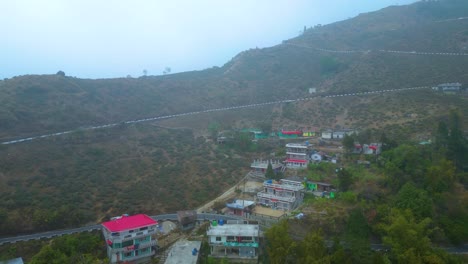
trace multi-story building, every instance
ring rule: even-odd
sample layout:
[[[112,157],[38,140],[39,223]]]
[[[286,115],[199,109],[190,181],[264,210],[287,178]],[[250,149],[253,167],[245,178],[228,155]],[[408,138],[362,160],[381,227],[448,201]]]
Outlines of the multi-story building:
[[[308,145],[304,144],[296,143],[289,143],[287,144],[286,145],[286,150],[287,158],[285,161],[287,169],[288,168],[306,168],[308,163],[308,158],[307,154],[308,150]]]
[[[288,211],[295,209],[302,202],[303,198],[303,193],[301,192],[304,188],[304,184],[301,182],[283,179],[278,182],[272,180],[268,180],[263,183],[264,189],[262,192],[257,193],[258,203],[267,206],[271,207],[273,209]]]
[[[258,160],[254,160],[251,164],[251,172],[250,172],[253,176],[264,177],[269,164],[273,165],[272,166],[273,171],[275,174],[280,172],[283,168],[283,164],[278,160],[264,160],[260,159]]]
[[[148,261],[155,253],[155,248],[158,242],[151,237],[156,234],[158,227],[158,222],[154,220],[150,217],[144,214],[139,214],[131,216],[125,215],[117,217],[113,217],[110,221],[102,223],[103,228],[102,229],[107,245],[107,252],[110,263],[119,263],[123,262],[128,263],[139,263]]]
[[[241,258],[250,258],[248,259],[258,258],[259,238],[260,233],[258,224],[246,224],[242,221],[229,221],[225,224],[214,222],[210,227],[207,232],[208,239],[211,250],[211,256],[216,257]]]

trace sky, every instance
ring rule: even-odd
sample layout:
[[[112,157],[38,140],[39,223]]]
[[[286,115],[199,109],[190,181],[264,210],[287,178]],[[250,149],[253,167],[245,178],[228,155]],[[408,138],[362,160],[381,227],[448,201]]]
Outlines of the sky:
[[[223,65],[240,52],[252,48],[262,48],[276,45],[287,39],[297,36],[305,26],[323,25],[353,17],[361,13],[373,11],[392,5],[401,5],[416,2],[414,0],[202,0],[42,0],[0,0],[0,79],[27,74],[54,74],[61,69],[66,75],[82,78],[108,78],[132,76],[140,77],[145,69],[148,75],[161,75],[167,66],[171,69],[171,73],[204,69]]]

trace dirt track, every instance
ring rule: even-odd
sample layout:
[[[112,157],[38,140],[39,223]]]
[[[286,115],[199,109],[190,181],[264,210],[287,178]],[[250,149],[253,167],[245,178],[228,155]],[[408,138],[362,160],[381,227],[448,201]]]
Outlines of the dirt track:
[[[256,187],[258,187],[259,183],[254,181],[246,181],[245,185],[244,187],[244,182],[245,178],[238,183],[216,198],[205,204],[197,209],[197,213],[201,213],[201,212],[210,210],[216,201],[223,201],[234,198],[236,196],[236,192],[235,191],[237,187],[241,189],[241,190],[245,188],[245,189],[250,191]]]

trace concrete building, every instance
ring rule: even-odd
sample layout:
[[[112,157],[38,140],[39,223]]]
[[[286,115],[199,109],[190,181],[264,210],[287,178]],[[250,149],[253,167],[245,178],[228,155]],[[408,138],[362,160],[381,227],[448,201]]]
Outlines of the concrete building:
[[[201,245],[201,241],[191,241],[184,239],[178,241],[171,247],[164,264],[194,264],[198,263],[199,252]]]
[[[304,189],[304,186],[302,182],[295,181],[282,179],[278,182],[272,180],[268,180],[263,183],[264,189],[262,192],[257,193],[258,203],[265,206],[271,207],[272,209],[288,211],[295,209],[302,202],[303,198],[303,193],[300,191]]]
[[[196,226],[197,214],[198,213],[194,210],[187,210],[185,211],[178,211],[177,214],[179,225],[180,229],[185,231],[193,228]]]
[[[307,168],[308,162],[307,151],[308,153],[308,145],[306,144],[294,143],[289,143],[287,144],[286,145],[286,150],[287,158],[285,161],[286,167],[289,168],[294,169]]]
[[[322,131],[321,135],[322,139],[332,139],[333,133],[333,131],[331,130],[324,130],[326,131]]]
[[[268,162],[272,164],[272,168],[275,173],[279,173],[282,169],[283,165],[279,160],[267,160],[257,159],[259,160],[254,160],[251,164],[252,173],[259,176],[265,176],[266,171],[268,166]]]
[[[155,248],[158,242],[151,237],[155,235],[158,229],[158,222],[144,214],[139,214],[131,216],[125,215],[117,217],[113,217],[110,221],[102,223],[102,229],[107,247],[107,253],[110,263],[119,263],[123,262],[134,263],[139,263],[146,262],[156,253]]]
[[[252,210],[255,206],[255,202],[254,201],[244,200],[236,199],[238,200],[235,200],[231,203],[227,203],[226,206],[228,209],[228,214],[230,215],[234,215],[243,217],[247,217],[251,214]]]
[[[458,92],[462,90],[462,84],[457,82],[458,83],[446,83],[440,84],[436,87],[433,87],[433,89],[438,91],[445,92]]]
[[[240,221],[229,221],[225,225],[221,222],[219,223],[215,221],[211,225],[207,232],[208,239],[211,250],[211,256],[215,257],[228,258],[257,259],[258,257],[259,239],[260,233],[259,225],[255,224],[246,224]]]

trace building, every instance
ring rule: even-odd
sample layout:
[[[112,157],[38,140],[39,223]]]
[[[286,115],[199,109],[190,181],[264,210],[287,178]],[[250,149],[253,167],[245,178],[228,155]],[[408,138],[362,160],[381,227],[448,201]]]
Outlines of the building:
[[[257,193],[258,203],[264,206],[272,207],[272,209],[288,211],[295,209],[302,202],[303,198],[303,193],[301,192],[304,188],[303,183],[299,181],[287,180],[283,179],[278,182],[272,180],[268,180],[264,181],[263,186],[264,188],[262,192]]]
[[[259,224],[246,224],[242,221],[228,221],[225,225],[221,219],[219,223],[215,221],[211,224],[207,232],[208,239],[210,247],[210,255],[214,257],[229,258],[258,259],[259,239]]]
[[[462,84],[457,82],[458,83],[447,83],[439,84],[437,87],[433,87],[433,89],[441,92],[458,92],[462,90]]]
[[[308,149],[308,144],[289,143],[287,144],[286,145],[286,150],[287,158],[285,161],[286,167],[289,168],[295,169],[300,168],[306,168],[308,163],[308,159],[307,155]]]
[[[362,147],[362,153],[367,155],[376,154],[380,154],[382,150],[382,144],[380,143],[373,143],[369,144],[364,144]]]
[[[332,134],[332,138],[335,139],[343,139],[346,134],[346,132],[344,131],[334,131]]]
[[[201,241],[190,241],[185,239],[181,239],[176,241],[174,245],[172,245],[165,261],[164,264],[194,264],[198,263],[199,252],[201,245]]]
[[[320,182],[306,181],[305,184],[305,188],[306,190],[311,192],[316,196],[320,197],[335,198],[336,193],[336,189],[334,188],[332,184]]]
[[[322,131],[321,135],[322,139],[332,139],[333,135],[333,131],[331,130],[324,130],[326,131]]]
[[[19,258],[16,258],[8,260],[0,260],[0,264],[24,264],[23,260],[20,256]]]
[[[268,166],[268,163],[271,163],[272,167],[273,170],[275,174],[280,172],[282,170],[283,164],[278,160],[264,160],[260,159],[258,160],[254,160],[251,164],[252,173],[259,176],[265,176],[266,171]]]
[[[177,214],[179,225],[182,230],[188,230],[194,228],[196,224],[197,216],[197,212],[194,210],[187,210],[185,211],[178,211]]]
[[[252,210],[255,206],[255,202],[254,201],[244,200],[236,199],[238,200],[235,200],[231,203],[226,203],[226,207],[228,208],[228,214],[233,215],[244,217],[249,217],[250,213],[251,215]]]
[[[122,262],[135,263],[147,262],[155,253],[155,248],[158,242],[152,238],[156,233],[158,229],[158,222],[154,220],[150,217],[144,214],[139,214],[131,216],[125,215],[117,217],[113,217],[110,221],[102,223],[102,230],[107,246],[107,253],[110,263],[118,263]]]

